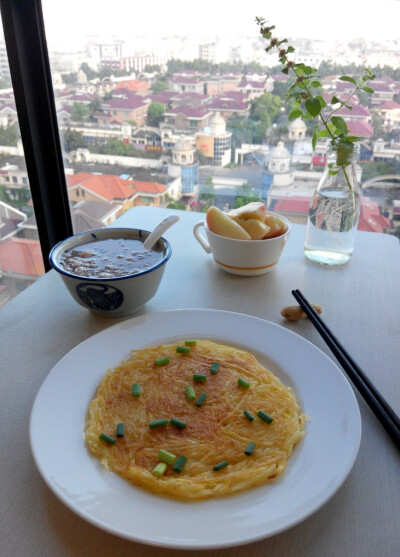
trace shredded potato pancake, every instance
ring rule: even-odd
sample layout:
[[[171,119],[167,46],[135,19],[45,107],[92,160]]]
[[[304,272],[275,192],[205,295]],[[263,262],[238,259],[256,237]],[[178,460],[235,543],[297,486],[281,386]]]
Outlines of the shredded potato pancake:
[[[129,480],[156,493],[191,500],[229,494],[271,481],[283,472],[294,447],[304,436],[306,418],[290,388],[284,386],[274,374],[266,369],[248,352],[206,340],[197,340],[188,354],[176,353],[177,346],[185,346],[185,340],[176,343],[132,351],[130,358],[114,369],[109,370],[99,384],[96,394],[90,405],[85,438],[92,453],[100,458],[102,465]],[[157,477],[152,472],[159,462],[160,448],[178,457],[183,454],[188,460],[180,473],[173,471],[173,464],[169,463],[163,475]],[[167,426],[150,428],[149,422],[168,418]],[[181,429],[170,424],[171,418],[177,418],[187,424]],[[195,392],[195,399],[189,401],[184,390],[191,385]],[[117,423],[124,423],[126,433],[121,437],[116,436]],[[140,384],[140,396],[132,396],[132,384]],[[273,419],[268,424],[257,415],[260,410]],[[209,368],[214,361],[221,364],[217,373],[212,373]],[[169,357],[169,363],[156,366],[155,359]],[[244,452],[250,442],[256,445],[249,457]],[[205,382],[194,381],[193,374],[206,375]],[[111,445],[98,437],[103,434],[113,437]],[[207,395],[203,404],[197,407],[196,402],[203,393]],[[226,460],[227,465],[216,471],[213,467]],[[250,412],[250,420],[243,412]]]

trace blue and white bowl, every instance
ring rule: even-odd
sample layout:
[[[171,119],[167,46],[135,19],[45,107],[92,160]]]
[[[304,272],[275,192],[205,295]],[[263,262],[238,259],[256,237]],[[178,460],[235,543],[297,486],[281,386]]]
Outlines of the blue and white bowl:
[[[119,277],[103,278],[88,278],[75,274],[64,269],[60,262],[61,257],[63,253],[79,246],[98,240],[125,238],[131,238],[143,242],[151,232],[145,230],[128,228],[106,228],[88,231],[71,236],[54,246],[49,255],[50,265],[59,273],[73,298],[77,303],[95,313],[112,317],[121,317],[131,315],[143,307],[157,292],[167,262],[171,256],[171,248],[169,242],[163,238],[158,239],[157,247],[162,253],[162,259],[153,266],[139,272]]]

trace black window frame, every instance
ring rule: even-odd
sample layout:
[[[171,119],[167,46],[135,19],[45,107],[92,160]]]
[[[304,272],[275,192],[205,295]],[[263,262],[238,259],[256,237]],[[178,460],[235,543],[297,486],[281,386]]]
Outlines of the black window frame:
[[[48,255],[53,246],[73,233],[72,224],[55,103],[50,65],[45,32],[41,0],[0,0],[0,8],[6,48],[24,152],[27,171],[45,270],[50,270]]]

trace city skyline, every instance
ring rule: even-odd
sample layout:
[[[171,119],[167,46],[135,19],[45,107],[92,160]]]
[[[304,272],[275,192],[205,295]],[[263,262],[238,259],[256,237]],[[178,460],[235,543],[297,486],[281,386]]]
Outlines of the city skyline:
[[[112,37],[116,37],[128,44],[135,37],[150,37],[185,36],[214,35],[233,39],[238,36],[256,39],[259,35],[255,20],[256,16],[264,17],[276,25],[277,35],[281,37],[320,39],[344,41],[363,37],[370,41],[400,40],[400,32],[397,24],[400,19],[400,2],[396,0],[381,0],[378,10],[368,10],[362,0],[355,0],[351,3],[345,0],[336,0],[328,15],[317,0],[305,0],[300,7],[297,0],[286,0],[285,4],[266,6],[265,0],[252,0],[246,3],[246,10],[241,9],[228,11],[226,5],[221,5],[210,0],[204,0],[194,16],[192,10],[186,11],[181,1],[173,0],[167,3],[156,0],[147,9],[141,5],[140,12],[135,12],[131,2],[127,0],[119,0],[114,4],[115,10],[110,12],[110,4],[104,0],[87,0],[83,1],[71,0],[64,4],[43,0],[43,8],[48,45],[50,49],[59,49],[72,51],[81,49],[91,34],[108,40]],[[327,22],[321,21],[324,16]]]

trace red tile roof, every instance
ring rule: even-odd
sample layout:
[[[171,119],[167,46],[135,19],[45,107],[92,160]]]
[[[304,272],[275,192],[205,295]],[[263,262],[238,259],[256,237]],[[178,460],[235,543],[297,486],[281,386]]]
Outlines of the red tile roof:
[[[277,212],[294,213],[307,214],[309,209],[310,202],[310,198],[298,196],[292,196],[294,197],[283,198],[279,198],[273,208],[273,210]]]
[[[99,196],[103,199],[108,201],[117,200],[125,200],[130,198],[136,194],[132,181],[120,178],[118,176],[102,174],[98,175],[84,172],[80,172],[74,175],[66,175],[67,187],[71,188],[79,185],[84,188]]]
[[[144,97],[129,95],[129,97],[113,97],[103,103],[106,108],[113,110],[133,110],[142,107],[146,106],[147,104],[144,99]]]
[[[213,112],[211,110],[199,107],[193,107],[186,105],[180,105],[170,109],[164,114],[167,115],[174,115],[181,114],[189,118],[202,119]]]
[[[360,117],[367,118],[371,117],[371,113],[370,113],[369,109],[360,104],[353,106],[353,109],[351,110],[345,107],[343,107],[336,111],[336,115],[339,115],[344,117],[348,116],[349,118],[356,117]]]
[[[0,242],[0,264],[1,270],[5,273],[11,273],[17,275],[24,275],[34,277],[39,277],[45,272],[40,245],[39,241],[36,240],[17,238],[12,237]]]
[[[372,126],[368,123],[363,121],[346,121],[347,126],[351,135],[362,137],[372,137],[374,133]]]
[[[167,190],[167,186],[158,183],[152,182],[148,182],[133,180],[134,187],[136,191],[140,194],[144,193],[151,194],[162,194]]]
[[[141,80],[128,80],[124,81],[121,81],[116,84],[116,89],[122,89],[132,91],[136,91],[149,89],[150,85],[148,83],[140,81]]]
[[[84,172],[80,172],[74,175],[66,175],[67,184],[69,188],[80,186],[99,196],[103,199],[108,201],[119,200],[125,200],[144,193],[155,195],[163,194],[167,190],[167,186],[157,183],[123,179],[117,176],[102,174],[98,175]]]
[[[383,233],[385,228],[390,228],[390,220],[382,215],[380,214],[379,205],[378,203],[367,198],[363,196],[360,196],[361,203],[360,220],[359,218],[358,230],[364,231],[375,232]]]
[[[391,110],[400,109],[400,104],[394,101],[388,100],[381,104],[376,106],[377,110]]]

